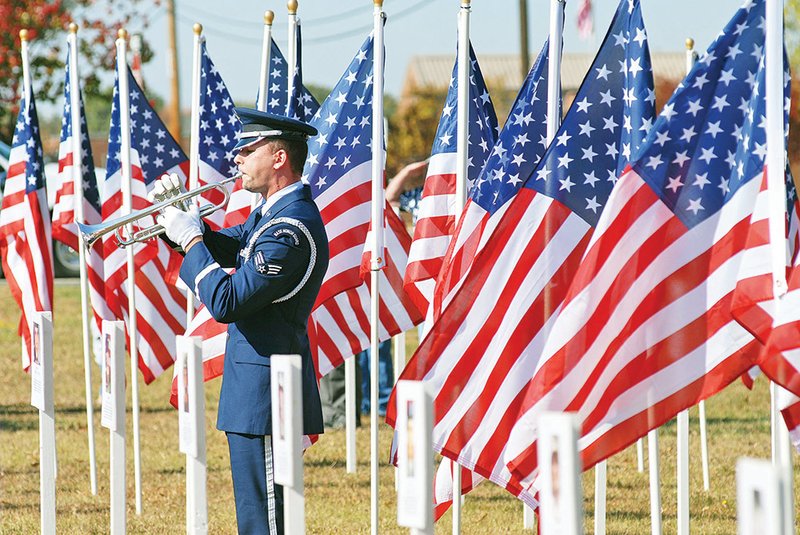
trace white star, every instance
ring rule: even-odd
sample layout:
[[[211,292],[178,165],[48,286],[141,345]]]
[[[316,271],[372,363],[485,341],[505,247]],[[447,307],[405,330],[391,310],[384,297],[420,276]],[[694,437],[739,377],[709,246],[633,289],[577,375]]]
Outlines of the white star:
[[[595,183],[599,181],[600,180],[596,177],[594,169],[593,171],[592,169],[591,173],[584,173],[585,180],[583,184],[587,184],[593,187],[595,187]]]
[[[559,191],[566,189],[569,192],[571,192],[571,187],[575,185],[570,179],[569,175],[568,175],[563,179],[559,180],[559,181],[561,185],[559,189]]]
[[[508,179],[509,184],[510,184],[515,187],[520,183],[523,181],[519,177],[519,173],[514,173],[516,174],[509,174]]]
[[[323,165],[329,169],[336,165],[336,158],[334,157],[328,157],[328,161]]]
[[[595,130],[595,128],[591,126],[589,121],[588,119],[585,123],[579,124],[580,131],[579,133],[580,135],[584,135],[591,136],[591,132]]]
[[[724,178],[721,178],[720,184],[718,186],[721,190],[723,195],[727,195],[730,190],[729,185],[729,180]]]
[[[700,198],[693,200],[689,200],[689,205],[687,209],[688,211],[692,211],[696,216],[699,211],[704,209],[704,208],[701,203],[701,199]]]
[[[698,159],[706,162],[706,164],[710,164],[711,160],[717,158],[716,154],[714,153],[713,148],[708,149],[704,148],[701,148],[702,154]]]
[[[596,68],[596,71],[598,71],[597,77],[599,78],[603,78],[604,80],[608,81],[608,75],[612,73],[607,68],[605,64],[600,67],[601,68]]]
[[[547,167],[538,170],[536,180],[547,180],[551,172]]]
[[[444,115],[442,116],[447,116],[449,117],[454,109],[454,108],[455,107],[446,105],[443,109],[442,114]]]
[[[703,72],[701,75],[696,78],[694,83],[692,87],[694,88],[698,88],[702,90],[703,87],[707,82],[708,84],[707,73]]]
[[[516,166],[520,166],[525,163],[525,160],[522,153],[517,153],[519,154],[515,154],[513,158],[512,163],[518,165]]]
[[[635,77],[638,73],[642,71],[643,69],[640,65],[640,58],[635,58],[637,59],[632,59],[629,66],[629,72]]]
[[[719,111],[723,111],[725,107],[731,105],[727,102],[727,98],[724,94],[720,97],[714,96],[714,102],[711,109],[718,109]]]
[[[587,147],[589,148],[581,148],[581,149],[583,153],[581,160],[588,160],[593,163],[593,158],[598,154],[593,151],[593,150],[591,146]]]
[[[675,159],[671,162],[680,166],[681,166],[687,161],[691,159],[687,154],[688,151],[684,150],[683,152],[677,153]]]
[[[557,146],[566,146],[567,141],[573,136],[568,135],[567,131],[565,130],[561,135],[557,137]]]
[[[644,28],[638,28],[637,26],[636,31],[636,35],[633,40],[639,43],[640,46],[642,46],[644,42],[647,38],[646,34],[643,29]]]
[[[720,83],[725,83],[726,87],[728,86],[731,81],[735,81],[736,79],[733,74],[733,68],[722,71],[719,80]]]
[[[588,112],[588,108],[593,104],[588,101],[588,98],[584,97],[582,101],[576,103],[578,111],[583,112]]]
[[[558,168],[564,167],[564,168],[568,169],[570,163],[574,160],[569,157],[568,153],[566,153],[562,156],[557,158],[558,160]]]
[[[645,167],[651,167],[652,169],[656,169],[657,167],[663,163],[660,154],[653,157],[649,157],[649,160]]]
[[[616,158],[619,152],[616,147],[616,143],[612,143],[610,144],[605,144],[607,150],[606,154],[607,156],[611,156],[612,158]]]
[[[671,120],[671,119],[676,113],[674,110],[674,103],[669,103],[664,105],[662,109],[661,114],[667,121]]]
[[[627,38],[623,33],[624,32],[620,31],[619,34],[614,34],[613,36],[616,41],[615,44],[623,47],[628,43],[628,39]]]
[[[707,172],[705,173],[696,175],[694,184],[692,185],[698,186],[702,191],[703,187],[711,182],[707,179],[708,174]]]
[[[705,133],[709,134],[714,138],[716,138],[717,134],[721,132],[722,132],[722,130],[720,126],[720,121],[718,121],[714,123],[709,123]]]
[[[340,105],[347,103],[347,97],[346,93],[342,92],[339,92],[339,94],[334,100]]]
[[[761,144],[760,145],[757,141],[755,144],[755,148],[753,152],[755,155],[762,159],[766,158],[767,153],[766,144],[767,143]]]
[[[698,99],[689,102],[687,112],[692,114],[692,115],[696,117],[697,113],[703,108],[701,104],[699,97]]]
[[[669,132],[667,131],[662,131],[664,132],[660,132],[656,133],[656,137],[655,144],[657,144],[663,147],[665,143],[666,143],[672,139],[669,136]]]
[[[671,189],[676,194],[678,189],[683,186],[683,182],[681,180],[680,176],[676,176],[675,178],[671,177],[668,179],[669,183],[666,187],[667,189]]]
[[[445,146],[449,146],[452,135],[446,134],[440,136],[439,139],[441,143]]]
[[[592,210],[596,215],[597,211],[597,207],[599,209],[600,205],[596,200],[596,196],[595,196],[590,199],[587,199],[587,210]]]
[[[696,135],[697,135],[695,131],[694,130],[694,126],[689,127],[691,128],[686,129],[682,129],[683,133],[680,139],[686,141],[687,143],[691,143],[691,139]]]
[[[610,108],[611,107],[611,103],[617,99],[611,95],[611,89],[608,90],[608,91],[600,93],[601,99],[601,104],[608,104]]]
[[[603,130],[608,130],[613,134],[615,130],[616,127],[619,126],[614,120],[613,116],[609,116],[611,117],[604,117],[603,119],[605,124],[604,125]]]

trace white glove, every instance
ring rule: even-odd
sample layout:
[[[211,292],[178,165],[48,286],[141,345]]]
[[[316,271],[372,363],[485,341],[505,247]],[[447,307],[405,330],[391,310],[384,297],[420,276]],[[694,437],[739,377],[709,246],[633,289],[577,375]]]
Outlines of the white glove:
[[[188,245],[194,238],[202,236],[203,232],[203,226],[200,219],[198,206],[191,204],[188,210],[184,212],[174,206],[167,206],[157,218],[157,223],[164,227],[167,237],[172,241],[181,246],[185,251]]]
[[[147,195],[148,200],[154,204],[176,196],[184,192],[180,179],[176,173],[169,174],[165,173],[160,178],[156,180],[152,189]]]

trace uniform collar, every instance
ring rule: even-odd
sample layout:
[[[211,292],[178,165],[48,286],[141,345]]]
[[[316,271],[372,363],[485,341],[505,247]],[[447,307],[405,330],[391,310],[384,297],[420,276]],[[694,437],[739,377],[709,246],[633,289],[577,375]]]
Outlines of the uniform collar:
[[[287,186],[270,195],[262,205],[260,209],[262,216],[265,216],[270,209],[282,198],[294,192],[302,189],[303,185],[302,181],[298,181]]]

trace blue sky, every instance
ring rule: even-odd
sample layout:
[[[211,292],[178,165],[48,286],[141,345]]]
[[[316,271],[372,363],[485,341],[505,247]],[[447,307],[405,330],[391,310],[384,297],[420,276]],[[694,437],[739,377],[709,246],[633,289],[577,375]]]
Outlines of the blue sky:
[[[177,5],[178,43],[180,67],[182,106],[189,107],[191,86],[192,23],[203,23],[209,52],[234,98],[244,101],[255,98],[259,64],[263,13],[267,8],[275,11],[273,35],[282,50],[286,51],[287,17],[285,2],[242,0],[175,0]],[[334,85],[372,25],[372,2],[368,0],[300,0],[298,13],[303,23],[303,68],[305,82],[329,86]],[[386,91],[399,96],[409,59],[414,55],[431,54],[454,54],[457,17],[461,0],[386,0],[384,6],[388,19],[386,27]],[[683,51],[686,37],[694,37],[698,50],[704,50],[741,4],[743,0],[642,0],[642,8],[652,51]],[[518,0],[472,0],[471,39],[477,54],[519,53]],[[580,40],[575,23],[578,0],[567,2],[564,43],[567,52],[590,52],[598,47],[617,6],[616,0],[594,0],[595,39]],[[144,72],[148,92],[168,96],[166,40],[166,16],[158,12],[145,35],[157,53]],[[549,0],[528,0],[530,53],[535,55],[546,36],[549,20]]]

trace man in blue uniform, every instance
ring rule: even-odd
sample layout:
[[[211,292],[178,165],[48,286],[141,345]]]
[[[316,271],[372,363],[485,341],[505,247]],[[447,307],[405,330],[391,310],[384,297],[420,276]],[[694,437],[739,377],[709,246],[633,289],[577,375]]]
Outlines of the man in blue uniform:
[[[242,175],[242,187],[263,197],[264,201],[253,211],[244,224],[214,232],[202,225],[195,205],[184,211],[169,206],[159,218],[168,237],[186,252],[179,274],[217,321],[229,324],[217,425],[228,437],[239,533],[283,533],[282,487],[274,484],[272,476],[271,433],[270,356],[274,354],[300,354],[303,359],[303,398],[304,434],[323,433],[320,399],[307,333],[307,322],[328,265],[328,242],[319,211],[311,197],[310,188],[299,181],[307,153],[307,137],[317,134],[314,128],[302,122],[246,108],[236,108],[243,127],[235,160]],[[177,177],[164,176],[155,186],[151,196],[160,198],[174,196],[179,190]],[[236,268],[232,275],[224,268]]]

